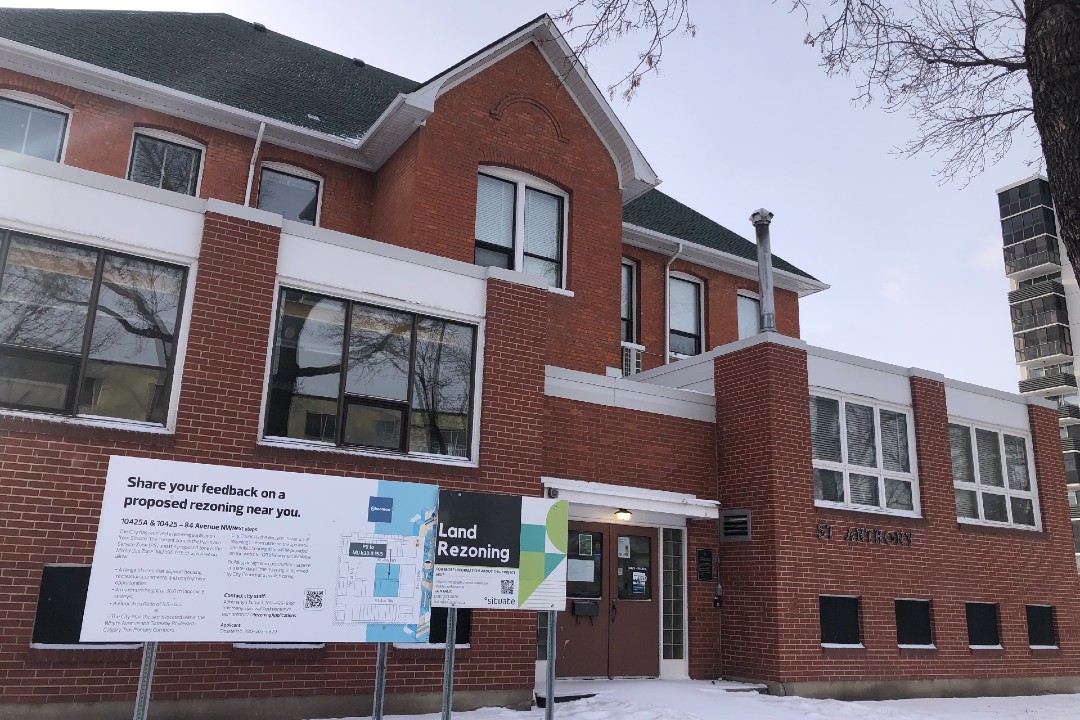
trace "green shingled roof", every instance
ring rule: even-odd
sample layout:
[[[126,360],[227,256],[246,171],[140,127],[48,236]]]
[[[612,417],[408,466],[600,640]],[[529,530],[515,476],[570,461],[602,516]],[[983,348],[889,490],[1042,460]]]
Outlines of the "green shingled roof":
[[[360,66],[345,57],[271,31],[259,31],[250,23],[228,15],[167,12],[31,9],[0,9],[0,36],[15,41],[287,123],[345,138],[360,138],[399,93],[415,91],[419,83],[368,65]]]
[[[624,222],[756,262],[757,258],[757,245],[656,189],[652,189],[624,206],[623,215]],[[816,278],[774,255],[773,260],[774,267],[811,279]]]

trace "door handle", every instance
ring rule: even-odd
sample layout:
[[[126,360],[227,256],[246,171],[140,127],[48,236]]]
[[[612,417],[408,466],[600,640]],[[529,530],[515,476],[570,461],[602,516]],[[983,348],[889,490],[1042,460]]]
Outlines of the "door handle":
[[[614,624],[617,616],[618,609],[616,600],[613,598],[611,601],[611,623]]]

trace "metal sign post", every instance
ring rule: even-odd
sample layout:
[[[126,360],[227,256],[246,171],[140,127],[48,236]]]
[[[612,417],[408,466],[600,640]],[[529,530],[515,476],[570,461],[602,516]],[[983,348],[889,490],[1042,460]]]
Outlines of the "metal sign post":
[[[448,607],[447,611],[446,644],[443,679],[442,720],[451,720],[455,647],[456,641],[457,607]]]
[[[555,704],[555,667],[556,641],[557,611],[553,610],[547,612],[547,631],[546,654],[547,658],[546,669],[546,689],[545,720],[554,720],[555,714],[554,710]]]
[[[382,720],[384,711],[384,699],[387,669],[387,659],[389,643],[383,642],[377,643],[376,666],[375,684],[373,702],[372,720]]]
[[[146,720],[149,706],[154,670],[155,670],[158,642],[144,642],[143,647],[143,652],[133,716],[133,720]]]

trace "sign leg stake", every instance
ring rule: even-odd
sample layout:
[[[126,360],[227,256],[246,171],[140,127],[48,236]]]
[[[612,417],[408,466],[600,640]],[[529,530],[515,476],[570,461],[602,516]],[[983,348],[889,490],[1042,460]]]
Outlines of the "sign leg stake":
[[[375,686],[374,690],[372,720],[382,720],[384,711],[384,697],[386,680],[387,668],[388,643],[384,642],[377,642]]]
[[[451,720],[454,666],[456,639],[456,629],[457,607],[451,607],[447,609],[446,632],[446,644],[443,679],[442,720]]]
[[[547,614],[547,627],[546,650],[547,661],[546,666],[546,689],[545,720],[554,720],[555,714],[555,670],[557,610],[549,610]]]
[[[154,670],[155,670],[158,642],[144,642],[142,659],[133,716],[133,720],[146,720],[147,716],[151,693]]]

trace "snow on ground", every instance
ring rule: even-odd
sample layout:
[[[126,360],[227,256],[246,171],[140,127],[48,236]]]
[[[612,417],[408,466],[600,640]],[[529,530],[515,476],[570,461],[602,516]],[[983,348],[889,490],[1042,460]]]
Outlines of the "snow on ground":
[[[558,720],[864,720],[871,717],[875,720],[1080,720],[1080,695],[1051,695],[1026,697],[921,699],[874,702],[849,702],[760,695],[755,693],[725,691],[721,686],[705,681],[616,680],[573,683],[574,693],[585,687],[596,697],[556,705],[555,716]],[[468,712],[454,712],[454,720],[543,720],[544,710],[535,708],[527,713],[494,707]],[[420,716],[392,716],[394,720],[440,720],[438,713]],[[567,688],[560,685],[559,694],[567,692]]]

